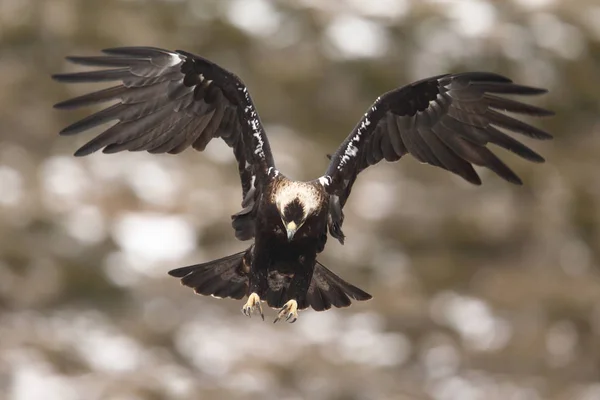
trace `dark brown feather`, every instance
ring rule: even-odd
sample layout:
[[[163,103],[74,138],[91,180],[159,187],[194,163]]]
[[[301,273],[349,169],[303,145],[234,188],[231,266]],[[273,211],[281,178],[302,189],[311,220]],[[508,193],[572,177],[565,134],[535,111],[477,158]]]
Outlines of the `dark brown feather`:
[[[190,147],[202,152],[213,138],[221,137],[233,149],[238,165],[245,166],[239,170],[242,183],[242,200],[252,188],[255,197],[261,194],[253,184],[268,182],[267,176],[274,165],[268,141],[247,90],[238,77],[206,59],[183,51],[176,52],[150,47],[124,47],[103,50],[104,56],[67,57],[68,61],[76,64],[101,68],[99,70],[53,75],[54,80],[67,83],[121,81],[120,85],[87,94],[55,104],[57,109],[72,109],[112,101],[119,101],[62,129],[61,135],[77,134],[109,122],[116,122],[78,149],[75,156],[85,156],[100,150],[106,153],[114,153],[122,151],[142,151],[177,154]],[[245,169],[246,164],[250,166],[250,170]],[[252,179],[260,176],[265,179]]]
[[[538,139],[550,139],[550,135],[541,129],[502,113],[503,111],[534,116],[545,116],[554,115],[551,111],[501,96],[504,95],[539,95],[547,92],[543,89],[515,84],[508,78],[493,73],[474,72],[462,74],[442,75],[425,79],[391,91],[378,98],[331,158],[330,165],[323,179],[330,197],[338,196],[342,208],[345,203],[358,174],[366,168],[382,160],[395,161],[408,152],[421,162],[440,167],[457,174],[469,182],[479,185],[481,181],[472,165],[484,166],[513,184],[522,184],[521,179],[485,146],[491,143],[508,150],[529,161],[544,162],[543,158],[525,145],[503,132],[498,128]],[[329,230],[342,239],[341,223],[331,218]]]

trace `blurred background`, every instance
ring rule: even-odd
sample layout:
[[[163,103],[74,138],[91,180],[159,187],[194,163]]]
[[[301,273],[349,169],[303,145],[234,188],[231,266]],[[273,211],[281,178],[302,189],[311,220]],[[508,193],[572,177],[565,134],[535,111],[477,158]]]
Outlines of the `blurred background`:
[[[163,0],[0,0],[0,399],[21,400],[255,399],[600,400],[600,14],[596,0],[505,0],[489,1],[329,0]],[[505,74],[518,82],[550,89],[550,94],[530,100],[557,112],[557,117],[533,122],[556,136],[554,141],[540,142],[519,138],[546,157],[546,164],[532,165],[506,152],[496,151],[526,182],[517,188],[482,169],[483,186],[477,188],[442,170],[420,164],[408,156],[396,164],[377,165],[362,174],[346,207],[346,246],[331,240],[320,261],[344,278],[374,295],[372,301],[322,313],[303,311],[297,324],[271,324],[275,312],[268,309],[266,322],[241,316],[242,302],[200,297],[166,274],[168,270],[239,252],[249,244],[235,241],[228,216],[238,211],[241,195],[232,152],[215,140],[202,155],[190,150],[178,156],[123,153],[75,159],[71,154],[94,134],[59,138],[58,130],[94,110],[58,112],[51,105],[100,86],[59,84],[50,80],[49,74],[79,70],[63,61],[65,55],[95,55],[102,48],[142,44],[198,53],[237,73],[247,83],[267,130],[279,169],[292,178],[313,179],[327,168],[326,154],[335,150],[374,99],[387,90],[431,75],[469,70],[484,70]]]

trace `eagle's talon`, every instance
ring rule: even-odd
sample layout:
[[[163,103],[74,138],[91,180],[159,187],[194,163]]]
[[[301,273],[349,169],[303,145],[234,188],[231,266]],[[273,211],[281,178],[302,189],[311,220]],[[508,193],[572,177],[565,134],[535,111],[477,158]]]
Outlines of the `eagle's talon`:
[[[296,322],[297,318],[297,317],[293,315],[295,314],[290,313],[290,315],[289,313],[286,319],[286,322],[292,323]]]
[[[275,323],[284,317],[286,322],[293,323],[298,319],[298,306],[296,300],[289,300],[280,310],[274,322]]]
[[[258,310],[263,321],[264,321],[264,316],[260,298],[256,293],[252,293],[248,298],[247,302],[245,304],[242,308],[242,313],[247,316],[251,318],[252,313]]]

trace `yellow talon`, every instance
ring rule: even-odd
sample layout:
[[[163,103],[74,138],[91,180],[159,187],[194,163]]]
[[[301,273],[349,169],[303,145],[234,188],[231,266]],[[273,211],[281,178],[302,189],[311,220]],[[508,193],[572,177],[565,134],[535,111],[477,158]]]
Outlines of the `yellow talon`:
[[[278,322],[281,318],[285,317],[285,320],[290,323],[294,323],[298,318],[298,305],[296,300],[289,300],[280,310],[277,317],[274,321],[274,323]]]
[[[258,311],[260,314],[263,321],[264,321],[264,316],[260,298],[257,293],[252,293],[248,298],[247,302],[245,304],[242,308],[242,313],[247,316],[251,318],[252,313]]]

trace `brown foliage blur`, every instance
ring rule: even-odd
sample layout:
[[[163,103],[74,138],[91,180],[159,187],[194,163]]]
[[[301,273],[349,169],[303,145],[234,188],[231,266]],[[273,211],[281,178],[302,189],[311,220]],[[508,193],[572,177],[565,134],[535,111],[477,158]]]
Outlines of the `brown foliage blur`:
[[[169,399],[261,398],[266,399],[566,399],[600,399],[600,189],[600,7],[592,0],[419,1],[147,0],[0,0],[0,399],[20,400]],[[408,156],[396,164],[378,165],[361,175],[347,206],[345,247],[331,241],[321,259],[329,268],[376,296],[372,301],[325,313],[303,312],[295,325],[265,323],[240,315],[241,302],[198,297],[165,274],[169,269],[227,255],[248,245],[234,240],[228,217],[239,210],[240,192],[232,155],[222,143],[212,143],[204,154],[188,151],[178,157],[125,153],[75,158],[70,155],[92,135],[58,137],[60,128],[91,111],[57,112],[51,105],[95,86],[64,86],[51,81],[49,74],[76,70],[64,62],[64,55],[94,55],[102,48],[139,44],[191,51],[211,59],[239,75],[248,86],[267,129],[280,170],[297,179],[315,178],[326,169],[327,158],[374,99],[385,91],[432,74],[480,69],[505,74],[517,82],[551,89],[535,103],[557,111],[557,117],[533,122],[556,135],[553,141],[538,143],[523,139],[548,160],[544,165],[529,164],[506,152],[496,151],[525,179],[524,187],[514,187],[483,170],[483,187],[472,187],[445,171],[419,164]]]

